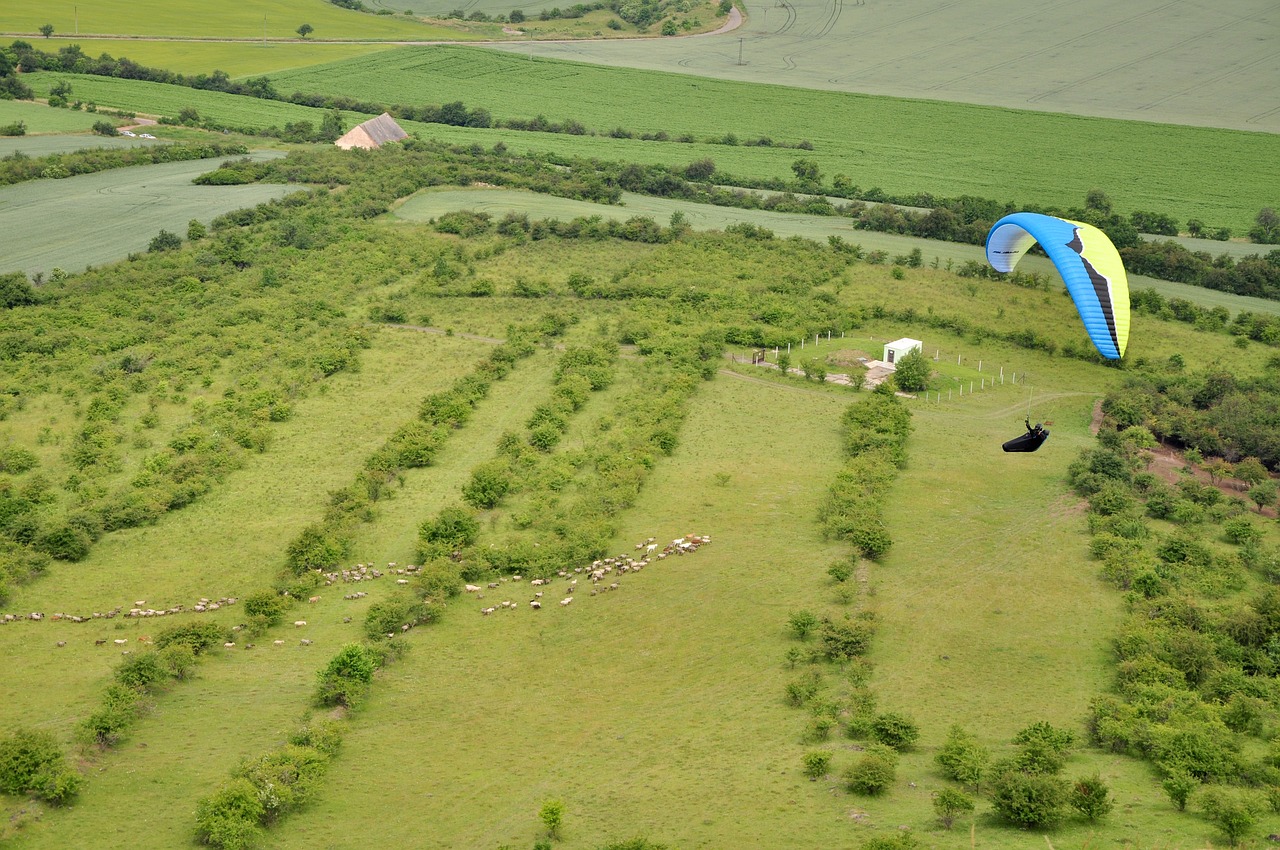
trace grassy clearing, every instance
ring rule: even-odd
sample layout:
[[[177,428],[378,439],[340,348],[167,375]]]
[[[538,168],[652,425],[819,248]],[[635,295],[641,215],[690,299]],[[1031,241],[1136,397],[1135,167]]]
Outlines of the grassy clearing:
[[[107,120],[117,123],[114,119],[103,116],[71,109],[57,109],[42,104],[24,101],[0,100],[0,125],[9,125],[20,121],[24,123],[28,134],[60,133],[71,133],[90,130],[95,122]],[[5,142],[9,142],[9,137],[4,137]]]
[[[169,69],[179,73],[190,74],[209,73],[215,69],[224,71],[233,77],[257,76],[365,55],[388,48],[383,44],[352,44],[298,41],[238,42],[153,41],[138,39],[86,39],[74,38],[61,42],[78,44],[87,56],[97,57],[104,53],[117,57],[126,57],[142,65]],[[59,38],[55,37],[51,42],[38,45],[43,51],[59,48]]]
[[[379,16],[351,11],[317,0],[249,0],[234,4],[202,5],[197,8],[188,3],[173,3],[162,0],[100,0],[91,4],[71,5],[18,4],[5,12],[7,31],[26,33],[32,41],[52,44],[39,36],[39,27],[50,22],[58,35],[65,36],[119,35],[259,39],[265,38],[296,39],[296,28],[305,22],[313,25],[312,39],[400,39],[439,38],[442,30],[403,16]]]
[[[63,179],[30,181],[0,190],[4,205],[0,213],[0,228],[12,242],[5,253],[3,270],[51,273],[55,267],[70,271],[122,259],[129,253],[145,251],[152,237],[163,228],[183,235],[191,218],[207,223],[218,215],[297,191],[297,187],[261,185],[210,187],[192,185],[192,178],[217,166],[213,161],[186,161],[113,170]],[[59,229],[48,228],[49,221],[62,222]]]
[[[35,157],[95,148],[113,148],[134,147],[157,144],[153,141],[126,137],[108,137],[84,134],[69,135],[59,134],[0,138],[0,156],[9,156],[17,152],[30,157]]]
[[[672,143],[645,143],[670,162],[687,162],[707,154],[727,173],[791,177],[790,164],[799,157],[816,162],[827,179],[841,172],[863,187],[879,186],[893,193],[922,192],[951,196],[969,194],[1022,203],[1079,205],[1091,187],[1107,190],[1119,211],[1160,210],[1183,220],[1192,216],[1244,233],[1261,207],[1273,204],[1278,186],[1268,164],[1280,157],[1280,136],[1078,117],[931,101],[918,101],[749,84],[515,56],[474,49],[443,46],[394,50],[354,60],[277,75],[280,90],[343,94],[383,102],[417,104],[462,100],[470,107],[485,107],[497,118],[545,116],[556,122],[570,117],[601,133],[621,126],[634,132],[692,133],[699,138],[734,133],[742,140],[765,136],[779,142],[813,141],[814,152],[724,147],[706,154]],[[539,143],[571,154],[602,155],[577,136]],[[626,111],[618,112],[618,92],[626,92]]]

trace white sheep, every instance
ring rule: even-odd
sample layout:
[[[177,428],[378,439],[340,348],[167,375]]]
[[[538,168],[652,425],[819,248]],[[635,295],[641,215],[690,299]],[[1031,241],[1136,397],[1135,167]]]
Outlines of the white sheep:
[[[294,621],[295,628],[299,628],[307,626],[307,621],[303,620]]]
[[[560,601],[561,606],[566,606],[570,604],[573,600],[573,596],[568,596]]]

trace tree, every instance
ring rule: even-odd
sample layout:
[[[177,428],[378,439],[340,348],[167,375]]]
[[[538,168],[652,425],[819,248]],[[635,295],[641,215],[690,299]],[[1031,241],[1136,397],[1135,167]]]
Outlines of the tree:
[[[813,160],[797,159],[792,163],[791,168],[797,179],[802,183],[816,186],[820,181],[820,171],[818,165]]]
[[[813,780],[823,777],[829,770],[832,754],[827,751],[812,751],[807,753],[802,757],[803,771],[806,777]]]
[[[523,10],[517,9],[511,12],[508,16],[509,22],[515,24],[523,23],[526,19]]]
[[[911,747],[919,737],[919,726],[910,718],[901,714],[890,712],[886,712],[875,717],[871,724],[871,735],[877,741],[898,751],[902,751]]]
[[[367,692],[377,666],[377,661],[373,652],[360,644],[347,644],[339,652],[318,675],[319,683],[317,698],[322,705],[351,707]]]
[[[709,158],[703,158],[690,163],[684,170],[684,175],[687,180],[694,182],[704,182],[710,179],[714,173],[716,168],[714,161]]]
[[[1269,479],[1254,486],[1247,492],[1250,500],[1254,501],[1258,508],[1258,512],[1261,513],[1264,507],[1274,506],[1277,501],[1277,482]]]
[[[326,113],[321,122],[320,128],[317,134],[317,138],[321,141],[331,142],[335,141],[343,135],[343,120],[340,110],[334,109]]]
[[[825,362],[820,358],[815,357],[805,360],[802,364],[802,369],[806,380],[813,380],[820,383],[825,382],[827,374],[827,370]]]
[[[196,242],[204,238],[207,234],[207,230],[204,224],[197,219],[193,219],[188,222],[187,237],[188,241],[192,242]]]
[[[39,28],[39,32],[47,39],[51,37],[55,29],[53,25],[49,23],[46,23]]]
[[[24,273],[17,272],[0,275],[0,309],[5,309],[38,303],[37,293]]]
[[[899,359],[895,366],[894,380],[899,388],[905,392],[920,392],[926,390],[931,369],[928,360],[919,349],[914,349],[906,355]]]
[[[1162,788],[1175,806],[1177,810],[1184,811],[1189,797],[1200,785],[1200,781],[1187,772],[1183,771],[1175,771],[1162,781]]]
[[[785,375],[789,374],[789,370],[791,366],[791,357],[789,353],[785,352],[779,352],[777,359],[777,366],[781,374]]]
[[[939,823],[945,829],[951,829],[956,819],[961,815],[973,812],[975,808],[975,804],[972,798],[957,789],[951,788],[945,788],[935,794],[933,800],[933,807]]]
[[[181,247],[182,241],[178,235],[166,230],[162,229],[151,241],[148,248],[148,252],[158,252],[177,249]]]
[[[548,835],[554,838],[558,838],[563,824],[565,807],[563,802],[557,799],[548,799],[543,803],[538,816],[546,828]]]
[[[1108,195],[1102,190],[1096,188],[1088,191],[1086,195],[1085,205],[1085,209],[1099,212],[1105,215],[1110,215],[1113,210],[1112,202]]]
[[[972,787],[978,787],[990,761],[989,751],[979,743],[975,737],[958,725],[953,725],[944,744],[937,754],[935,759],[945,775],[949,778]]]
[[[1269,474],[1265,465],[1256,457],[1249,456],[1235,463],[1234,473],[1237,478],[1251,485],[1256,485],[1267,479]]]
[[[846,770],[845,777],[847,785],[852,792],[864,795],[874,796],[885,792],[896,778],[897,754],[893,749],[882,745],[876,744],[868,747],[866,753],[856,762]]]
[[[314,31],[314,27],[308,23],[304,23],[297,28],[296,31],[300,38],[306,39],[308,35]]]
[[[1232,464],[1220,457],[1213,457],[1203,464],[1203,469],[1210,477],[1212,484],[1216,485],[1220,479],[1231,476],[1234,468]]]
[[[93,124],[92,130],[96,134],[110,137],[114,137],[118,135],[118,131],[115,125],[108,121],[98,121]]]
[[[811,611],[801,610],[790,613],[788,620],[788,625],[793,635],[802,640],[806,639],[819,624],[819,619]]]
[[[1274,208],[1266,207],[1259,212],[1256,218],[1255,225],[1249,232],[1249,237],[1253,242],[1265,244],[1280,244],[1280,215]]]

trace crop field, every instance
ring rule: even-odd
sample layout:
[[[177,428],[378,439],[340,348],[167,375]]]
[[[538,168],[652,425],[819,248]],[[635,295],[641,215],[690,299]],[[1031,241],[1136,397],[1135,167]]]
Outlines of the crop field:
[[[908,3],[848,3],[808,0],[781,3],[765,0],[742,3],[748,19],[742,28],[715,38],[663,39],[645,42],[577,42],[565,44],[497,45],[498,49],[623,67],[670,71],[720,79],[1064,113],[1273,132],[1280,131],[1280,107],[1274,87],[1280,68],[1272,37],[1280,12],[1269,0],[1231,0],[1211,6],[1146,0],[1117,4],[1101,0],[1064,4],[1047,1],[991,0],[963,3],[936,0]],[[491,12],[505,9],[501,0],[486,0],[477,6]]]
[[[42,49],[49,50],[67,43],[79,45],[87,56],[97,57],[105,53],[117,58],[126,57],[144,66],[165,68],[182,74],[196,74],[222,70],[234,77],[250,77],[365,55],[387,49],[390,45],[314,42],[246,41],[170,41],[140,39],[60,39],[56,35],[49,44],[39,44]]]
[[[124,168],[57,180],[36,180],[0,189],[0,240],[3,244],[3,271],[51,274],[54,268],[78,272],[87,266],[119,260],[133,252],[146,251],[149,242],[162,228],[182,234],[192,218],[206,223],[222,213],[263,202],[298,190],[285,185],[193,186],[191,179],[217,166],[217,160],[199,160]],[[49,222],[59,222],[62,229],[49,227]]]
[[[1280,159],[1280,136],[1047,114],[1030,111],[794,89],[538,60],[462,47],[412,47],[383,52],[369,57],[275,75],[280,90],[335,93],[386,103],[425,104],[462,100],[469,107],[485,107],[497,118],[531,118],[541,113],[553,122],[573,118],[599,134],[621,127],[634,133],[692,134],[700,140],[732,133],[742,142],[763,136],[787,145],[810,139],[814,151],[719,146],[710,155],[724,172],[784,176],[797,156],[816,162],[825,176],[843,173],[860,187],[878,186],[895,193],[926,191],[943,197],[966,194],[1024,203],[1078,205],[1090,188],[1104,187],[1120,210],[1160,210],[1181,219],[1193,216],[1243,233],[1263,206],[1274,204],[1280,181],[1269,164]],[[519,145],[618,159],[634,159],[624,147],[611,157],[589,139],[569,136]],[[640,161],[691,161],[702,154],[675,143],[646,143],[652,152]],[[619,111],[619,92],[626,92],[626,109]]]
[[[297,39],[296,30],[303,22],[314,26],[313,39],[361,39],[382,40],[436,38],[442,33],[439,27],[428,27],[408,16],[380,16],[351,11],[317,0],[246,0],[242,3],[193,5],[162,0],[96,0],[92,3],[16,3],[5,9],[4,30],[40,39],[38,28],[47,23],[55,26],[55,33],[64,36],[114,35],[256,39],[270,38]]]
[[[106,116],[68,109],[56,109],[37,103],[9,100],[0,100],[0,126],[6,126],[20,121],[24,123],[28,134],[71,133],[90,130],[95,122],[105,120]],[[22,137],[0,137],[0,144],[8,144],[12,138]]]
[[[161,143],[156,141],[125,137],[109,137],[87,134],[51,134],[45,135],[0,138],[0,156],[10,156],[18,152],[25,156],[36,157],[59,153],[67,153],[86,149],[107,148],[126,148],[146,146]]]

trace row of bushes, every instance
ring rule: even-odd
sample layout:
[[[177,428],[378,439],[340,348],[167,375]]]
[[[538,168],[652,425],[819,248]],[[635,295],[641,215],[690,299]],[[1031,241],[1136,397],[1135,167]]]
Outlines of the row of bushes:
[[[330,494],[328,507],[323,519],[306,527],[287,548],[286,567],[294,577],[336,567],[349,553],[357,526],[373,519],[373,505],[387,493],[387,489],[404,470],[429,466],[453,429],[461,428],[471,416],[475,408],[488,394],[492,381],[504,378],[519,360],[533,354],[539,337],[562,333],[568,319],[548,314],[540,323],[524,328],[510,327],[507,341],[493,350],[471,373],[458,379],[450,389],[431,394],[421,403],[417,418],[403,425],[369,458],[353,483]]]
[[[8,185],[41,178],[61,178],[138,165],[202,159],[249,153],[242,144],[214,143],[183,143],[127,148],[102,148],[30,157],[18,151],[0,159],[0,185]]]

